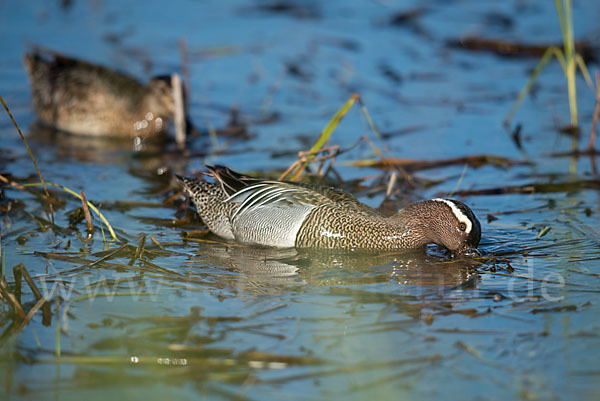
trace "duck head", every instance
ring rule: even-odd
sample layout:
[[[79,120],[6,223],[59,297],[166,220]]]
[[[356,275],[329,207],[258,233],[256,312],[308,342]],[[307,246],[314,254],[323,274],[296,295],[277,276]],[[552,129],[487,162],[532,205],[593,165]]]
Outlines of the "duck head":
[[[433,243],[443,246],[456,255],[479,255],[478,247],[481,236],[481,225],[472,210],[462,202],[456,200],[439,198],[426,201],[414,203],[399,211],[396,218],[404,224],[407,230],[410,230],[412,236],[419,245],[424,245],[428,243]]]

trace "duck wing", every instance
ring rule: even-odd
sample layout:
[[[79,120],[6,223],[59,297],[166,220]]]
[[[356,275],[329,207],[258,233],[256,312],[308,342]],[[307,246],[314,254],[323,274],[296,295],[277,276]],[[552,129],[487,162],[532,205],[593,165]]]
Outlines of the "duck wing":
[[[330,199],[310,189],[284,182],[274,181],[258,181],[260,182],[247,186],[228,197],[224,202],[232,202],[240,205],[232,217],[232,220],[250,213],[263,209],[266,214],[270,209],[274,208],[281,209],[288,209],[291,218],[296,214],[302,215],[306,209],[310,210],[321,205],[332,203]]]
[[[233,233],[236,240],[245,243],[281,247],[293,247],[298,233],[308,214],[314,209],[326,204],[332,204],[331,200],[315,191],[285,182],[257,180],[254,184],[250,184],[228,197],[223,202],[237,204],[235,211],[230,218]]]
[[[235,200],[241,202],[247,196],[254,194],[254,191],[240,192],[248,187],[260,184],[268,184],[272,190],[265,190],[265,194],[277,195],[275,188],[285,189],[290,201],[309,203],[313,201],[319,204],[332,203],[339,205],[341,207],[347,208],[366,216],[373,216],[382,217],[381,213],[357,200],[354,196],[338,188],[325,186],[309,183],[300,183],[284,181],[272,181],[254,178],[236,172],[224,166],[206,166],[212,175],[219,183],[225,193],[233,199],[233,195],[236,194]],[[273,201],[281,200],[285,198],[274,196]],[[269,197],[259,197],[264,201]],[[295,187],[295,191],[290,189]]]

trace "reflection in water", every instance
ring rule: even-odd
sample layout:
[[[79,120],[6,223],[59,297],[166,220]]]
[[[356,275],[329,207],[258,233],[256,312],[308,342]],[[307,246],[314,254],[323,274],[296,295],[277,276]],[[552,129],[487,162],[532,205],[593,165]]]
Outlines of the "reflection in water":
[[[190,259],[192,268],[199,265],[203,266],[208,264],[212,269],[211,275],[215,276],[216,281],[228,286],[237,291],[260,292],[280,292],[284,286],[300,286],[305,284],[298,276],[298,267],[293,262],[298,253],[293,249],[279,249],[261,248],[240,246],[236,244],[216,243],[210,243],[200,243],[196,252],[197,256]]]
[[[87,163],[107,164],[126,163],[129,157],[130,149],[129,141],[114,139],[78,136],[57,130],[37,121],[30,125],[29,131],[28,140],[37,146],[52,147],[56,155],[56,160],[67,159],[71,159],[78,162]]]
[[[82,163],[116,165],[125,164],[131,159],[131,150],[149,152],[157,155],[164,150],[166,138],[138,138],[128,139],[95,137],[75,135],[57,130],[36,120],[29,128],[28,140],[37,145],[52,148],[57,160],[70,159]]]
[[[314,250],[302,250],[300,254],[311,261],[310,266],[301,270],[300,276],[315,283],[332,273],[336,273],[343,278],[333,276],[334,284],[364,284],[382,282],[389,282],[395,284],[426,286],[440,286],[445,287],[458,285],[468,278],[469,276],[479,264],[469,259],[449,259],[422,251],[386,252],[382,253],[372,252],[326,252]],[[327,279],[322,283],[327,285]]]
[[[238,289],[251,290],[265,290],[279,286],[298,286],[308,284],[315,286],[346,285],[357,285],[385,283],[415,286],[420,291],[432,291],[437,287],[446,288],[456,286],[470,279],[481,263],[470,259],[452,259],[422,251],[398,252],[375,252],[337,251],[302,249],[283,249],[252,247],[235,244],[210,242],[200,244],[197,250],[197,256],[192,259],[192,268],[195,263],[208,264],[219,269],[225,269],[229,272],[223,278]]]
[[[167,287],[154,298],[148,297],[132,303],[126,295],[107,302],[102,297],[91,304],[86,301],[74,302],[68,311],[72,316],[82,317],[90,304],[99,312],[85,320],[89,334],[87,341],[75,348],[82,352],[66,352],[59,360],[41,350],[27,350],[36,361],[34,368],[41,368],[57,361],[73,370],[71,375],[60,381],[62,395],[73,389],[101,388],[109,381],[112,388],[128,388],[134,383],[152,387],[159,375],[162,379],[160,391],[170,388],[179,395],[178,385],[191,380],[203,390],[217,391],[213,386],[234,385],[250,385],[254,394],[265,394],[273,391],[272,385],[292,385],[320,379],[339,392],[335,384],[346,377],[367,387],[383,378],[384,394],[392,394],[398,380],[403,383],[417,372],[423,373],[441,358],[437,350],[409,351],[414,344],[436,345],[433,335],[418,337],[411,332],[420,330],[423,322],[430,326],[439,315],[450,313],[452,306],[443,296],[444,291],[461,284],[474,274],[475,261],[450,259],[430,252],[405,252],[373,253],[260,248],[207,240],[184,250],[193,252],[183,267],[191,276],[189,282],[171,280],[175,287]],[[152,272],[145,271],[139,280],[157,280],[167,284],[170,276],[158,277]],[[173,296],[181,283],[191,290],[180,296]],[[40,395],[48,388],[38,383],[31,393]],[[369,353],[364,352],[365,343],[373,343]],[[225,290],[226,295],[222,297],[212,290]],[[65,335],[65,347],[70,342]],[[74,326],[77,319],[68,321]],[[156,284],[147,288],[158,289]]]
[[[127,165],[131,176],[142,178],[150,184],[161,182],[159,189],[152,193],[154,197],[164,189],[165,181],[161,176],[165,171],[170,170],[181,172],[186,171],[189,159],[174,149],[174,142],[167,137],[163,136],[143,138],[137,137],[132,139],[95,137],[74,135],[48,126],[36,120],[30,127],[28,138],[32,145],[38,148],[38,152],[50,154],[51,159],[59,163],[65,163],[68,169],[72,167],[72,163],[83,163],[91,165],[114,166],[120,166]]]

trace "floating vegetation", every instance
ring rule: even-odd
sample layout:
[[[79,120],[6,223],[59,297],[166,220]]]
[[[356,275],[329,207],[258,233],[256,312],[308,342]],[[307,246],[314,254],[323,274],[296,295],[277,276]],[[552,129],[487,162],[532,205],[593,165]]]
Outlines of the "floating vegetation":
[[[89,201],[85,200],[85,204],[96,213],[96,214],[106,226],[110,233],[113,241],[117,241],[117,237],[112,227],[108,221],[100,211]],[[44,183],[47,185],[56,187],[76,197],[84,203],[84,195],[78,194],[74,191],[62,185],[50,182]],[[23,185],[24,187],[33,186],[38,186],[43,184],[40,183],[28,183]],[[104,232],[102,231],[103,240],[104,238]],[[88,222],[88,231],[90,226]]]
[[[461,196],[488,195],[511,194],[524,194],[547,193],[572,192],[580,191],[586,189],[600,190],[600,181],[593,179],[589,180],[577,180],[564,182],[548,183],[533,183],[521,185],[509,185],[501,187],[497,187],[477,189],[460,190],[455,192],[456,195]]]
[[[551,229],[551,227],[549,226],[543,226],[538,233],[536,237],[536,239],[538,239],[544,237]]]
[[[531,44],[499,39],[491,39],[472,36],[474,37],[467,37],[456,40],[451,40],[447,41],[447,45],[451,47],[472,51],[488,51],[493,52],[499,56],[515,58],[536,58],[543,57],[546,52],[551,48],[559,49],[562,44]],[[580,54],[584,61],[589,62],[596,60],[595,49],[586,41],[578,41],[574,43],[575,51]]]
[[[117,239],[116,235],[110,224],[94,205],[86,201],[84,202],[84,196],[82,191],[81,195],[66,187],[61,185],[44,181],[33,154],[17,123],[11,113],[3,98],[0,95],[0,100],[19,134],[23,142],[34,165],[40,179],[40,183],[26,184],[20,187],[41,185],[43,188],[47,199],[49,200],[50,196],[48,192],[47,185],[55,186],[77,197],[94,211],[107,227],[111,235],[113,240]],[[88,232],[91,228],[93,232],[93,226],[90,222],[91,218],[86,217],[88,224]],[[48,202],[52,218],[53,220],[53,209],[52,202]],[[19,188],[18,184],[14,184],[15,187]],[[104,232],[102,231],[103,239],[104,237]]]
[[[520,161],[498,156],[490,155],[471,155],[467,156],[447,159],[427,160],[402,159],[398,158],[382,158],[378,160],[363,160],[348,162],[348,165],[360,167],[369,167],[383,169],[391,169],[400,167],[410,172],[415,171],[449,166],[454,165],[465,165],[476,168],[488,165],[492,165],[498,167],[508,167],[518,165],[525,165],[529,164],[528,162]]]

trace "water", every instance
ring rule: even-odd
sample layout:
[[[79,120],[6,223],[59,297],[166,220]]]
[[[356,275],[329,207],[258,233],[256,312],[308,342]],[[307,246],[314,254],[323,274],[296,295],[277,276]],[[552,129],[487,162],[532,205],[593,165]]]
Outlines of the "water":
[[[0,5],[0,37],[4,38],[0,72],[0,91],[26,134],[45,179],[85,193],[117,229],[121,241],[107,246],[97,230],[91,243],[85,240],[85,223],[69,228],[67,213],[79,208],[78,201],[59,190],[52,229],[48,209],[35,194],[4,187],[1,213],[5,276],[10,289],[16,288],[12,267],[22,262],[44,292],[53,293],[50,314],[39,311],[23,329],[5,301],[0,304],[2,399],[104,399],[112,397],[155,399],[464,399],[597,399],[600,350],[597,295],[600,290],[597,187],[576,189],[561,184],[598,179],[589,158],[551,157],[552,153],[570,151],[571,139],[555,131],[569,121],[565,81],[558,63],[551,63],[540,77],[535,98],[525,101],[514,120],[523,124],[523,151],[518,150],[500,123],[536,59],[508,59],[446,47],[445,41],[470,34],[531,42],[560,42],[560,32],[552,2],[488,1],[427,2],[417,22],[396,28],[386,23],[395,12],[415,8],[409,2],[307,2],[285,12],[268,11],[268,2],[187,2],[167,7],[159,2],[5,2]],[[177,189],[171,173],[190,173],[214,162],[243,171],[267,171],[289,167],[299,150],[307,149],[334,113],[355,91],[360,93],[392,157],[434,159],[486,153],[532,162],[528,166],[466,168],[460,165],[416,172],[419,178],[441,180],[435,185],[405,189],[391,199],[393,207],[415,200],[460,191],[532,184],[560,184],[551,192],[462,196],[483,223],[482,252],[497,257],[475,261],[452,260],[434,246],[425,253],[328,253],[288,250],[263,250],[225,244],[212,237],[183,238],[182,232],[203,228],[197,221],[176,226],[178,203],[161,203]],[[225,127],[234,104],[249,123],[250,140],[218,137],[216,144],[205,137],[192,142],[189,157],[179,157],[171,143],[133,153],[130,144],[82,139],[37,128],[21,58],[31,42],[126,71],[144,80],[153,75],[181,70],[179,43],[183,39],[188,47],[192,119],[201,130]],[[8,117],[0,118],[0,171],[18,181],[36,180],[34,168]],[[332,142],[346,148],[369,131],[357,109],[352,109],[334,132]],[[379,170],[350,167],[342,162],[375,157],[365,144],[340,157],[334,166],[345,180],[381,174]],[[573,12],[577,36],[596,37],[597,3],[576,2]],[[580,118],[586,143],[595,98],[581,79],[578,83]],[[369,206],[380,206],[384,190],[367,197],[372,180],[351,187]],[[21,299],[26,312],[36,304],[35,298],[25,284]],[[135,258],[137,245],[145,234],[143,256]],[[536,239],[545,226],[551,231]],[[103,262],[96,262],[122,247]]]

